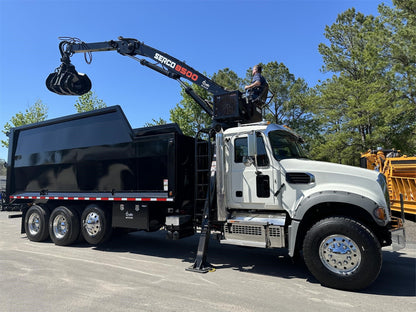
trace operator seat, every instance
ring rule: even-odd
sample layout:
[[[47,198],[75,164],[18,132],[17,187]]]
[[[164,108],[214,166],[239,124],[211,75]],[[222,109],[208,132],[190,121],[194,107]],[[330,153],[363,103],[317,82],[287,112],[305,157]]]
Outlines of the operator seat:
[[[252,100],[256,107],[263,108],[264,105],[266,104],[268,96],[269,86],[267,82],[262,86],[257,88],[262,88],[262,90],[259,95],[255,98],[252,99]]]

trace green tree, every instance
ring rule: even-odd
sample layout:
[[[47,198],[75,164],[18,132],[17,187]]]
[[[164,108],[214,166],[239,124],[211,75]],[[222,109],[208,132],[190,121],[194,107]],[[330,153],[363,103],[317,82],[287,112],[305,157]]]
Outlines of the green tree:
[[[91,111],[94,110],[107,107],[103,100],[97,98],[97,97],[94,92],[90,91],[83,95],[79,96],[74,105],[78,113],[83,112]]]
[[[232,91],[237,90],[243,87],[243,79],[242,79],[233,71],[228,68],[227,68],[219,70],[216,74],[215,72],[213,75],[212,80],[225,89],[229,91]]]
[[[184,134],[191,136],[195,136],[198,131],[205,128],[209,127],[211,123],[211,117],[204,111],[201,108],[184,90],[180,91],[183,98],[174,108],[170,110],[170,120],[175,123],[177,123]],[[210,99],[209,93],[203,88],[194,84],[193,88],[196,93],[202,98],[207,100]]]
[[[162,125],[168,124],[167,123],[167,121],[162,118],[157,119],[159,120],[152,119],[152,121],[150,122],[146,122],[144,126],[147,127]]]
[[[360,152],[379,146],[401,149],[408,144],[400,145],[393,145],[404,138],[403,134],[409,129],[403,125],[409,122],[411,110],[399,100],[403,95],[392,87],[392,78],[397,75],[397,71],[393,69],[391,61],[386,56],[389,52],[389,46],[383,42],[389,42],[385,25],[378,19],[358,13],[352,8],[339,15],[334,25],[325,27],[325,36],[329,41],[331,45],[320,44],[319,49],[324,61],[323,71],[337,73],[332,77],[317,87],[318,99],[315,103],[313,110],[316,122],[321,125],[320,138],[315,142],[312,157],[326,160],[354,165],[358,164]]]
[[[387,80],[392,101],[395,105],[396,109],[394,116],[389,116],[392,132],[397,134],[389,136],[390,142],[393,146],[409,154],[416,154],[416,0],[393,0],[394,7],[392,8],[385,5],[380,5],[379,10],[380,14],[379,21],[383,25],[382,40],[384,47],[382,56],[389,65],[386,74]]]
[[[4,130],[1,131],[7,135],[12,127],[18,127],[20,126],[38,122],[43,121],[47,118],[48,108],[45,104],[43,104],[41,100],[37,100],[33,105],[26,109],[24,113],[20,112],[16,113],[11,119],[11,120],[4,125]],[[8,147],[9,143],[7,140],[1,140],[2,147]]]

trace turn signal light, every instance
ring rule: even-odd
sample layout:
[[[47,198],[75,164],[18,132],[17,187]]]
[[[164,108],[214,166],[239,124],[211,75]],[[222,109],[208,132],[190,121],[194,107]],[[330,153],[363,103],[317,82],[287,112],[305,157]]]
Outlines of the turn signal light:
[[[385,219],[386,221],[386,214],[384,208],[380,207],[379,207],[374,210],[374,214],[376,218],[384,221]]]

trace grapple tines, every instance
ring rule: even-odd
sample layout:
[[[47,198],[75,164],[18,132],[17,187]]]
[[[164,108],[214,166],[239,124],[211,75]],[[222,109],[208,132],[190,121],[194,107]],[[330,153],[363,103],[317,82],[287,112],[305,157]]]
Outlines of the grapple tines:
[[[73,65],[69,63],[62,63],[60,67],[57,68],[55,72],[49,75],[46,80],[46,85],[49,90],[60,95],[82,95],[90,91],[92,85],[90,80],[87,75],[82,73],[78,73]]]

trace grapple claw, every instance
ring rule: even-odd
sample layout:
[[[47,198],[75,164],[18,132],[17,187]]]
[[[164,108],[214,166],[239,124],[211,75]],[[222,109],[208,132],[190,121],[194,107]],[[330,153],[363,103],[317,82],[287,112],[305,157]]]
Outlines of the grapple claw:
[[[87,75],[82,73],[78,73],[73,65],[69,63],[62,63],[60,67],[57,68],[55,72],[50,74],[47,78],[45,83],[47,88],[52,92],[56,93],[60,95],[82,95],[90,91],[92,85],[90,80]]]

